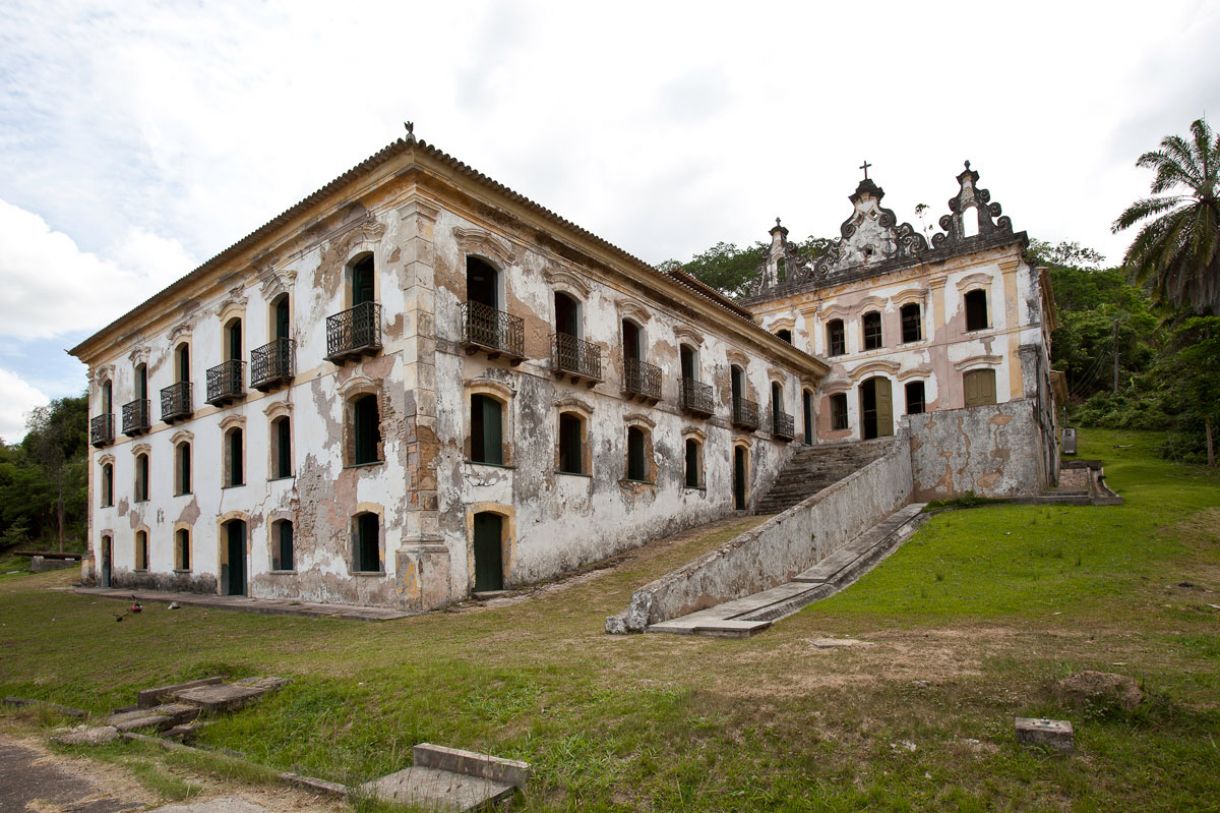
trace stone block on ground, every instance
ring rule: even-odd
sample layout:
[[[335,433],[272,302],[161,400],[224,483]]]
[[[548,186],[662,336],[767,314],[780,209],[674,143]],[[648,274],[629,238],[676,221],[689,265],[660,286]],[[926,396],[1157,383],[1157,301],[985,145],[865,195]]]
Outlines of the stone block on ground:
[[[171,727],[174,723],[171,717],[156,712],[150,709],[124,712],[111,715],[107,721],[108,725],[114,727],[121,732],[127,732],[147,728],[153,728],[160,730]]]
[[[530,773],[530,765],[522,761],[500,758],[482,753],[444,747],[427,743],[420,743],[413,747],[414,766],[448,771],[478,777],[524,789],[528,781]]]
[[[66,745],[102,745],[113,741],[119,737],[119,731],[115,726],[81,726],[54,734],[52,740],[58,743]]]
[[[215,685],[223,682],[221,675],[207,678],[147,689],[139,692],[137,704],[139,708],[151,708],[171,700],[176,692],[207,685]]]
[[[1015,730],[1018,741],[1023,744],[1045,746],[1064,753],[1068,753],[1074,750],[1074,732],[1071,723],[1067,721],[1042,718],[1025,718],[1017,717],[1015,721]]]

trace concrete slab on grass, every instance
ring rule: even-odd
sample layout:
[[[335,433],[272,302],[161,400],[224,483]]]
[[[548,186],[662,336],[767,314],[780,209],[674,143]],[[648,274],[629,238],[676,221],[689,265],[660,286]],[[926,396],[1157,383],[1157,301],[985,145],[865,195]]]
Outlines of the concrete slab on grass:
[[[358,793],[392,803],[417,806],[426,810],[461,812],[478,809],[512,796],[516,789],[514,785],[439,769],[414,766],[359,786]]]

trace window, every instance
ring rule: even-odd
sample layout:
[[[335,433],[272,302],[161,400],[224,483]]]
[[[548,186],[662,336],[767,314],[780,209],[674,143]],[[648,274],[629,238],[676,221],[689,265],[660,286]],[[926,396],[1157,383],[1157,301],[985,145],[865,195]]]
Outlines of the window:
[[[374,394],[359,395],[352,401],[352,452],[351,459],[354,466],[380,462],[381,435],[379,421],[379,408],[377,398]]]
[[[787,329],[780,329],[775,334],[778,338],[790,344],[793,342],[791,330]]]
[[[192,451],[191,442],[183,441],[176,446],[175,453],[175,495],[181,495],[190,494],[192,490]]]
[[[373,513],[362,513],[355,516],[353,523],[353,569],[357,572],[378,572],[382,571],[379,546],[379,517]]]
[[[114,505],[113,464],[108,462],[102,465],[101,470],[101,483],[100,498],[102,507],[110,507]]]
[[[148,391],[147,368],[145,364],[141,363],[135,367],[134,382],[135,400],[144,400],[148,398]]]
[[[182,528],[175,532],[174,548],[175,564],[175,570],[182,571],[189,571],[191,566],[190,533],[188,529]]]
[[[831,430],[844,430],[849,428],[848,419],[848,410],[847,397],[846,393],[838,393],[830,396],[831,426]]]
[[[271,303],[272,329],[272,340],[290,339],[290,303],[288,293],[282,293]]]
[[[696,380],[698,376],[696,375],[697,369],[697,359],[696,350],[689,345],[685,344],[680,344],[680,353],[681,375],[684,380]]]
[[[272,479],[288,478],[293,476],[292,457],[291,424],[288,416],[281,416],[274,419],[271,423],[271,431],[270,435],[271,443]]]
[[[148,535],[146,531],[140,530],[135,533],[134,569],[138,571],[144,571],[149,569],[149,558]]]
[[[233,318],[226,323],[224,330],[224,360],[229,361],[239,361],[243,358],[242,349],[242,320],[238,318]]]
[[[906,410],[907,414],[921,414],[925,412],[925,384],[921,381],[907,383],[905,386]]]
[[[148,500],[150,491],[149,474],[149,458],[147,453],[141,453],[136,456],[135,465],[134,502],[143,502]]]
[[[639,427],[632,426],[627,429],[627,468],[626,479],[636,481],[644,482],[648,481],[647,452],[647,433]]]
[[[845,328],[842,319],[835,319],[828,322],[826,327],[827,333],[827,352],[829,356],[836,356],[845,354]]]
[[[224,483],[226,487],[244,486],[244,440],[242,428],[237,427],[229,429],[224,438],[225,479]]]
[[[294,531],[292,522],[287,520],[279,520],[272,523],[271,540],[272,570],[279,571],[291,571],[295,569],[294,560]],[[376,519],[375,515],[361,515],[365,516],[372,516]],[[376,542],[373,549],[376,550]]]
[[[560,413],[559,420],[559,471],[564,473],[577,474],[585,474],[583,460],[583,450],[584,420],[578,414],[570,412]]]
[[[177,347],[175,353],[175,373],[177,383],[190,382],[190,350],[189,346],[186,342],[182,342]]]
[[[777,382],[772,382],[771,387],[771,397],[772,427],[778,426],[780,416],[785,414],[783,407],[783,397],[782,386]]]
[[[111,381],[107,380],[102,385],[101,395],[102,401],[102,414],[109,414],[113,412],[113,389]]]
[[[351,301],[352,307],[375,301],[375,272],[374,259],[372,253],[366,253],[355,260],[349,267],[349,276],[351,284]]]
[[[632,321],[624,319],[621,323],[623,351],[624,360],[628,362],[642,360],[641,343],[641,328]]]
[[[498,465],[504,465],[502,430],[503,424],[503,405],[495,398],[482,394],[472,394],[470,405],[470,424],[471,428],[470,447],[470,459],[474,462]]]
[[[813,402],[813,393],[807,389],[802,390],[802,405],[803,419],[804,441],[808,446],[813,444],[814,431]]]
[[[981,369],[966,372],[963,377],[963,381],[965,393],[965,406],[968,407],[996,404],[996,378],[994,369]]]
[[[744,388],[743,371],[738,365],[731,365],[730,370],[731,393],[733,406],[735,413],[739,408],[739,406],[744,396]]]
[[[467,301],[480,303],[492,309],[498,309],[498,277],[497,270],[484,260],[476,257],[468,257],[466,261],[466,271]]]
[[[690,488],[703,488],[701,443],[694,438],[687,438],[685,442],[685,487]]]
[[[922,340],[922,325],[920,304],[910,303],[902,306],[900,310],[902,329],[902,339],[903,343],[917,342]]]
[[[965,293],[966,321],[966,331],[972,331],[983,330],[989,328],[988,308],[986,291],[982,289],[976,289]]]
[[[555,332],[560,335],[569,336],[578,339],[580,335],[579,326],[579,304],[574,298],[563,292],[556,291],[555,296]]]
[[[962,237],[967,238],[977,236],[979,232],[979,211],[977,207],[972,205],[965,208],[961,213]]]
[[[863,348],[866,350],[878,349],[883,347],[882,335],[882,325],[880,312],[872,311],[867,313],[862,317],[863,339]]]

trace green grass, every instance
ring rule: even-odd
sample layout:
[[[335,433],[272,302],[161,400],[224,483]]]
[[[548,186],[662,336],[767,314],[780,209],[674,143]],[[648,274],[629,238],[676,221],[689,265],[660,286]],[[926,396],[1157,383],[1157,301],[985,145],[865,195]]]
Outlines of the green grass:
[[[515,605],[378,623],[249,615],[190,607],[171,612],[156,604],[116,625],[117,602],[47,590],[70,581],[67,574],[0,579],[0,694],[38,697],[99,712],[132,702],[137,688],[216,673],[286,675],[293,683],[255,707],[216,720],[202,731],[205,745],[239,751],[255,764],[353,783],[404,767],[419,740],[483,750],[532,762],[535,778],[518,808],[528,811],[1215,810],[1220,793],[1220,709],[1220,614],[1207,606],[1220,601],[1220,479],[1215,472],[1157,461],[1153,434],[1082,431],[1081,457],[1104,459],[1109,482],[1128,502],[1118,507],[991,506],[936,513],[914,538],[850,590],[814,605],[754,639],[736,641],[657,635],[610,637],[601,632],[603,618],[624,608],[634,588],[734,535],[734,529],[649,552],[589,581]],[[1085,667],[1122,672],[1141,679],[1154,700],[1134,713],[1093,717],[1057,705],[1049,688],[1053,680]],[[1019,748],[1012,737],[1012,717],[1065,716],[1077,724],[1079,753],[1066,759]],[[809,641],[826,636],[854,636],[872,645],[819,651]],[[209,768],[161,760],[183,783]]]

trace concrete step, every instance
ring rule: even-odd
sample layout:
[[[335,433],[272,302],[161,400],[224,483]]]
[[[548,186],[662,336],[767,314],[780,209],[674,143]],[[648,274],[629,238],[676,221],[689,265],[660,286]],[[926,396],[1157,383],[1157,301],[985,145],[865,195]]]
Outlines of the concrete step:
[[[843,547],[790,581],[773,588],[687,615],[649,626],[647,632],[704,635],[722,637],[748,637],[769,628],[773,623],[794,613],[811,603],[847,587],[905,541],[922,523],[926,516],[922,513],[923,503],[907,505],[894,512]]]
[[[524,762],[499,758],[486,754],[421,743],[413,747],[413,766],[363,784],[358,788],[359,794],[394,804],[409,805],[428,811],[453,811],[484,810],[512,796],[516,790],[525,788],[530,772],[530,766]]]

